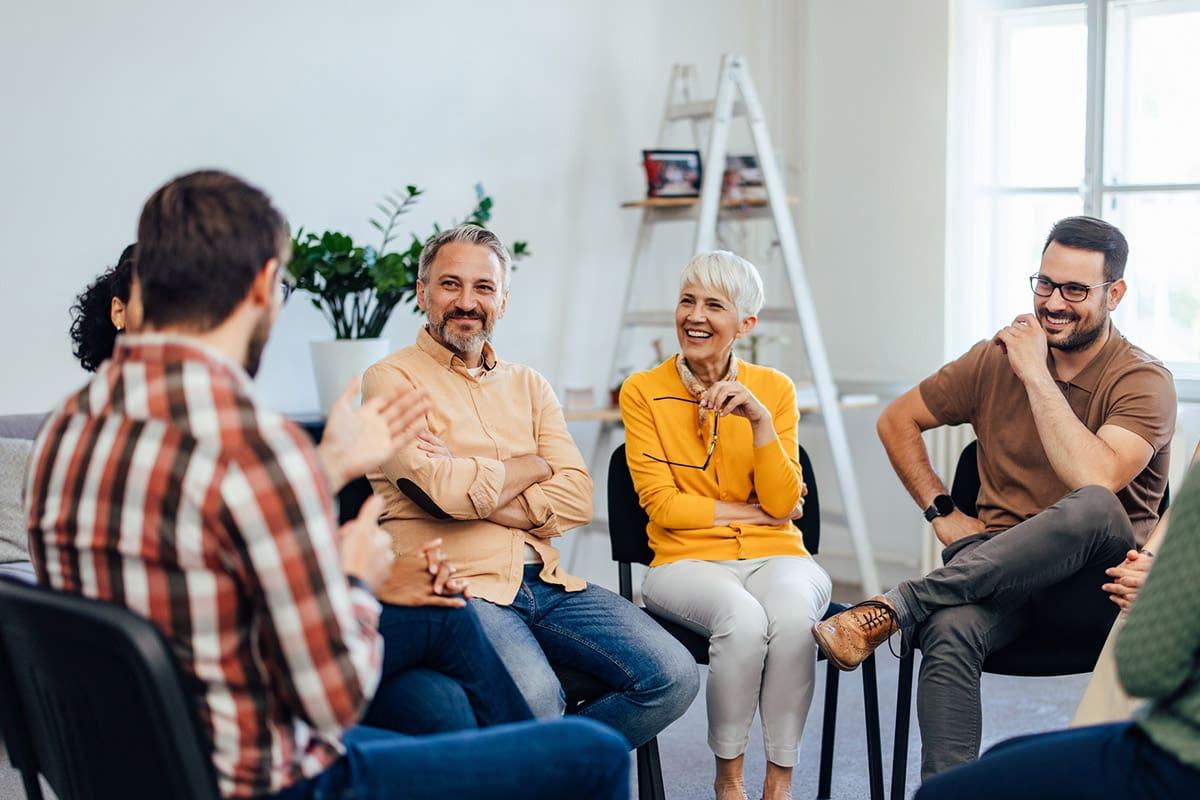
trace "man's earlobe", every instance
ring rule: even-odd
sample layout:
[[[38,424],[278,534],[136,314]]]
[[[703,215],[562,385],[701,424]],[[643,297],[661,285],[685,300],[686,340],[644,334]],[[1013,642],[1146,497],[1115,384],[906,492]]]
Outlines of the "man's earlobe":
[[[273,257],[266,262],[253,283],[251,289],[253,301],[265,305],[269,305],[277,290],[276,284],[280,278],[281,269],[279,260]]]
[[[1108,299],[1108,311],[1115,310],[1123,298],[1127,290],[1127,285],[1123,278],[1116,280],[1109,288],[1110,290],[1107,295]]]

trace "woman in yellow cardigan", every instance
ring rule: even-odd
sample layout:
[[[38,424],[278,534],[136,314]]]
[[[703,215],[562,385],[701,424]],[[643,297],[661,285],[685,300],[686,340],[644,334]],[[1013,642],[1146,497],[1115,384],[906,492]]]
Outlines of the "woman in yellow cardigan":
[[[773,800],[790,797],[791,774],[813,691],[816,650],[809,628],[821,618],[830,601],[831,579],[812,559],[792,521],[802,514],[805,489],[797,456],[797,409],[794,385],[784,373],[737,359],[733,354],[734,341],[752,331],[764,300],[761,278],[753,265],[732,253],[717,251],[699,255],[684,268],[675,318],[680,353],[625,380],[620,397],[629,467],[642,504],[649,517],[648,538],[655,555],[641,592],[648,608],[710,638],[710,665],[707,692],[709,743],[716,759],[716,800],[741,800],[745,797],[742,768],[749,727],[757,708],[761,716],[767,762],[763,798]]]

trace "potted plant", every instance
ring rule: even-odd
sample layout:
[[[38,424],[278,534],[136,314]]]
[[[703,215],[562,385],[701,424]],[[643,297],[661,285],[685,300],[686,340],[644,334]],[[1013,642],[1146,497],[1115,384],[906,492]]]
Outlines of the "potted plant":
[[[397,229],[399,218],[410,211],[425,191],[411,184],[403,190],[387,194],[377,205],[381,215],[368,221],[382,235],[378,247],[356,244],[350,235],[330,230],[318,235],[300,228],[293,239],[288,271],[294,279],[296,290],[305,292],[333,329],[335,339],[311,342],[312,355],[321,409],[326,412],[348,381],[390,352],[390,346],[381,334],[396,306],[410,301],[415,312],[418,264],[424,241],[411,233],[409,245],[403,249],[390,249],[400,236]],[[491,218],[492,199],[478,183],[475,188],[476,203],[463,221],[485,227]],[[511,248],[514,261],[530,254],[527,242],[516,241]],[[435,224],[434,233],[441,229]]]

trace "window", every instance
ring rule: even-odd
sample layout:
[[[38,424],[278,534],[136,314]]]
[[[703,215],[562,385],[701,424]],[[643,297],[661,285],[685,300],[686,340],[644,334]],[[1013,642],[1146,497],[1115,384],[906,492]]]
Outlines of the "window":
[[[955,356],[1032,306],[1027,277],[1036,270],[1046,232],[1060,217],[1083,213],[1104,218],[1119,227],[1129,239],[1128,294],[1113,318],[1132,341],[1169,363],[1179,377],[1200,377],[1200,51],[1200,0],[1090,0],[1074,3],[1049,0],[960,0],[955,7],[950,114],[950,163],[947,253],[947,356]]]

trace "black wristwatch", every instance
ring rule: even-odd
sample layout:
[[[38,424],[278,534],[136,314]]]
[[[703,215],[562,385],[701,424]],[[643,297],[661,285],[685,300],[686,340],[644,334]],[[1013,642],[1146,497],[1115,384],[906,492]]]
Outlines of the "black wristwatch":
[[[947,516],[954,511],[956,507],[952,498],[946,494],[940,494],[935,497],[929,507],[925,509],[924,514],[925,520],[931,522],[938,517]]]

